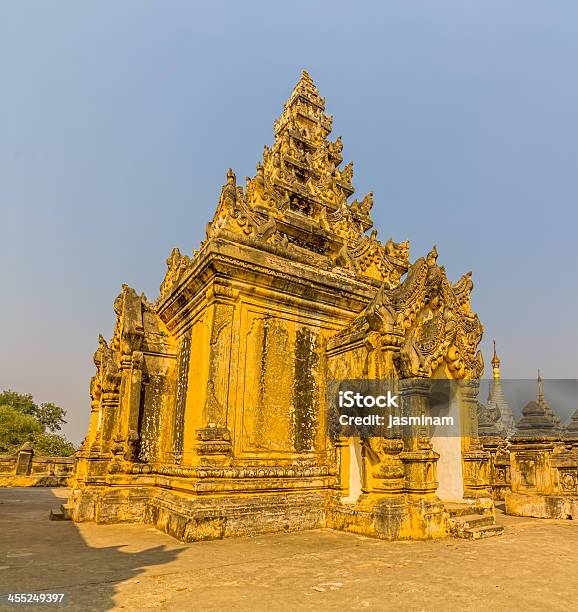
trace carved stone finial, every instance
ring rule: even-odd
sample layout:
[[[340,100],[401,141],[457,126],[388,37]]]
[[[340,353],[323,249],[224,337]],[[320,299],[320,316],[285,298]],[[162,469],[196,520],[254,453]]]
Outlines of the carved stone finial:
[[[179,279],[190,262],[190,257],[181,255],[180,251],[178,247],[174,247],[166,261],[167,267],[166,273],[160,288],[161,296],[165,295]]]
[[[432,249],[428,254],[426,260],[429,266],[432,267],[436,264],[438,256],[437,246],[435,244]]]

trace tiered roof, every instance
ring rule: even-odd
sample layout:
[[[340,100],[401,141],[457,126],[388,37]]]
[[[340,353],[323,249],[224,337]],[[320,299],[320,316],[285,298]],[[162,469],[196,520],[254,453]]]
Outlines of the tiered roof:
[[[542,379],[538,370],[537,387],[538,385],[537,400],[528,402],[522,410],[522,418],[517,424],[517,435],[544,436],[554,436],[559,434],[561,427],[559,418],[554,412],[544,397]]]
[[[340,137],[333,141],[329,139],[332,128],[332,117],[325,113],[325,101],[307,72],[303,72],[274,127],[274,144],[264,147],[263,160],[257,164],[257,172],[253,178],[247,177],[245,187],[238,185],[235,173],[230,169],[223,187],[215,216],[207,228],[207,240],[220,237],[246,243],[261,249],[271,251],[288,258],[307,262],[322,269],[329,269],[395,286],[409,267],[409,242],[395,243],[390,239],[384,244],[377,239],[377,231],[367,234],[372,227],[371,213],[373,198],[371,191],[360,200],[350,200],[353,193],[353,163],[343,165],[343,145]],[[169,270],[160,294],[168,292],[192,260],[183,263],[175,250],[168,261]]]

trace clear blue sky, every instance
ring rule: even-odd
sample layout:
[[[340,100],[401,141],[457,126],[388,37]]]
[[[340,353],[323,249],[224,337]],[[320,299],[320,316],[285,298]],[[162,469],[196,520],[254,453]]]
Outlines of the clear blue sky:
[[[578,376],[578,276],[576,269],[578,214],[578,35],[578,2],[570,1],[302,2],[147,2],[30,2],[19,0],[0,5],[0,209],[1,213],[0,386],[33,393],[37,401],[53,401],[68,409],[67,435],[77,442],[85,433],[89,411],[88,385],[99,331],[109,338],[114,324],[113,301],[124,281],[154,300],[172,246],[190,253],[202,239],[229,165],[242,177],[253,173],[264,144],[272,142],[272,125],[303,68],[311,73],[334,116],[334,134],[343,136],[345,159],[355,161],[354,183],[360,196],[373,189],[375,224],[382,238],[410,239],[413,260],[437,243],[441,262],[455,280],[470,268],[474,273],[473,304],[487,329],[482,347],[488,363],[491,338],[497,338],[505,376],[528,378],[540,367],[545,378]]]

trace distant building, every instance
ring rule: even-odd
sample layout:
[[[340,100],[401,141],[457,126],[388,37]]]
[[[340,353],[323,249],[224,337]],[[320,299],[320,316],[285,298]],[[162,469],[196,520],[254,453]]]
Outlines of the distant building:
[[[494,351],[492,360],[493,374],[493,382],[490,388],[489,395],[486,404],[488,410],[496,415],[496,426],[501,435],[508,437],[515,433],[515,419],[511,408],[505,396],[500,378],[500,360],[496,351],[496,344],[494,340]]]

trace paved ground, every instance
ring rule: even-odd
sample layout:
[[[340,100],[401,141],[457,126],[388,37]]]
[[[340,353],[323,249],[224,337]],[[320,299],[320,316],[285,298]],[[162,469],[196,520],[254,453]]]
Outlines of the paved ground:
[[[62,489],[0,489],[0,594],[31,592],[65,593],[67,606],[25,606],[0,602],[0,610],[53,609],[88,610],[266,610],[270,611],[323,610],[481,611],[486,610],[578,610],[578,522],[498,517],[506,527],[505,535],[476,542],[449,539],[440,541],[390,543],[327,530],[188,544],[184,545],[146,525],[100,525],[49,522],[48,510],[58,505],[67,492]]]

